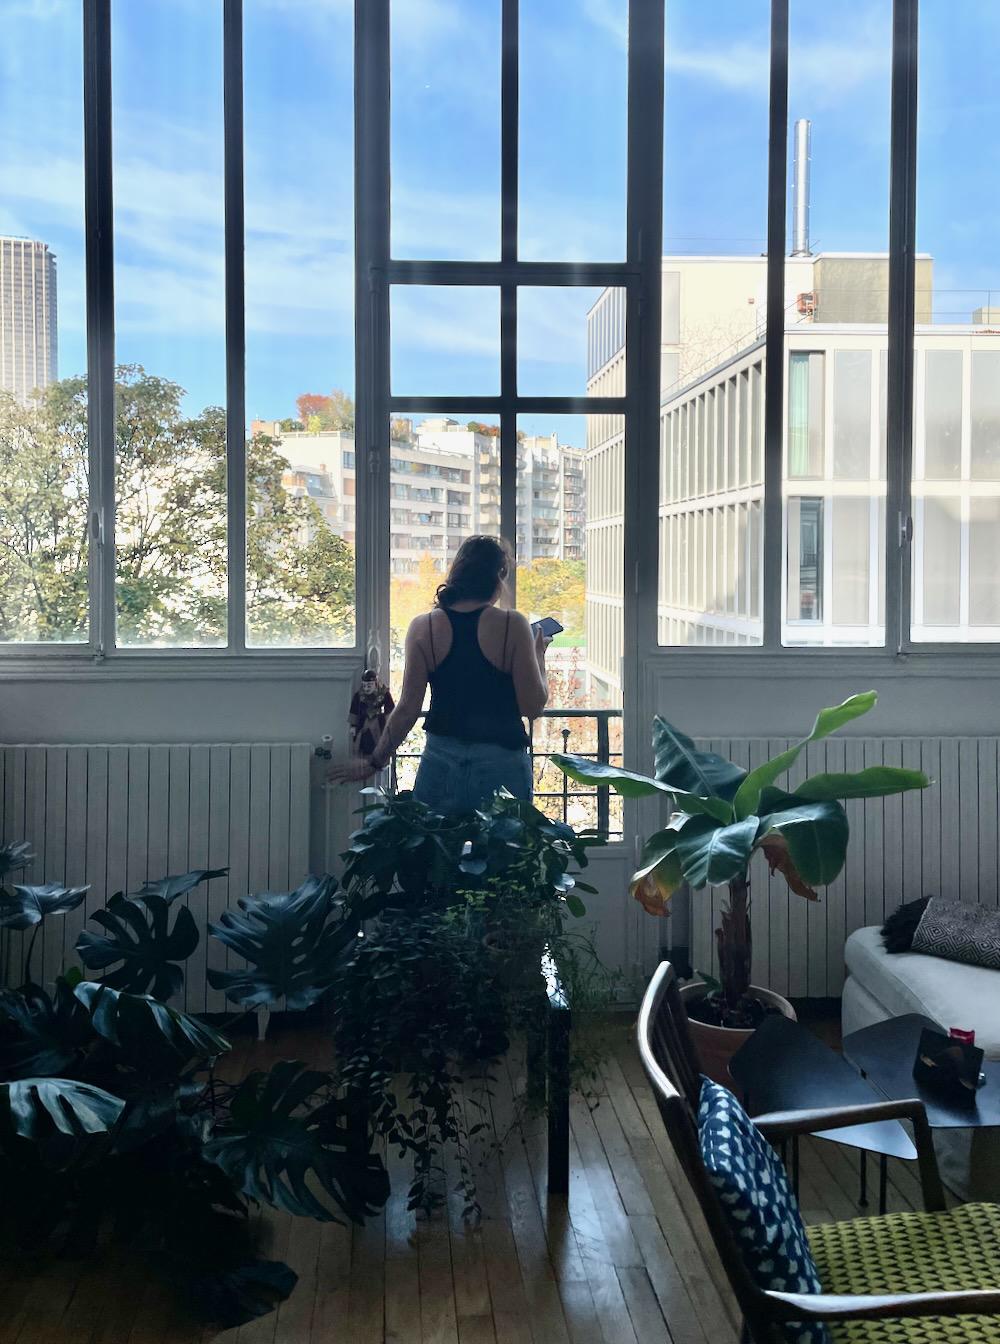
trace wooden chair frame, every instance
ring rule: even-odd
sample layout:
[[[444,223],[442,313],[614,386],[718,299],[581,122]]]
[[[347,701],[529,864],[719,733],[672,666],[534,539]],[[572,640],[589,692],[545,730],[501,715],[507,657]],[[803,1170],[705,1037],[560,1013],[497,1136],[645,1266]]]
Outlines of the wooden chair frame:
[[[661,962],[643,998],[637,1030],[640,1055],[669,1138],[706,1219],[714,1243],[745,1320],[745,1337],[757,1344],[784,1344],[782,1321],[823,1321],[832,1323],[846,1320],[1000,1313],[1000,1288],[906,1294],[852,1295],[805,1295],[762,1290],[751,1280],[703,1164],[698,1140],[697,1117],[701,1082],[699,1064],[672,965]],[[774,1144],[798,1135],[882,1120],[909,1120],[913,1127],[925,1208],[930,1212],[945,1210],[945,1201],[924,1104],[915,1099],[879,1102],[870,1105],[768,1114],[753,1118],[759,1130]]]

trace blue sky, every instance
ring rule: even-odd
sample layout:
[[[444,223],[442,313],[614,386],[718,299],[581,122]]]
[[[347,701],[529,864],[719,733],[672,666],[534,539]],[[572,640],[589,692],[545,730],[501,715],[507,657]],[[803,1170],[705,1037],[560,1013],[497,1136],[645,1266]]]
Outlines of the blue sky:
[[[246,0],[247,417],[291,415],[297,393],[353,385],[351,0]],[[113,0],[118,356],[181,383],[191,412],[224,399],[222,204],[221,0]],[[495,257],[499,230],[499,0],[393,0],[393,246],[398,256]],[[623,249],[625,138],[625,0],[522,0],[521,241],[522,254],[536,259],[619,259]],[[667,0],[664,249],[674,252],[759,253],[765,244],[768,6],[766,0]],[[999,287],[1000,145],[994,129],[1000,122],[1000,6],[993,0],[923,0],[918,245],[936,257],[937,317],[960,321]],[[60,373],[84,370],[80,0],[3,0],[5,40],[0,55],[0,231],[47,240],[59,258]],[[827,250],[885,249],[887,237],[890,0],[791,0],[790,112],[813,119],[812,239]],[[401,391],[487,395],[497,389],[497,298],[410,291],[395,299],[394,377]],[[582,391],[583,319],[593,292],[525,295],[521,317],[521,377],[524,390],[561,394]]]

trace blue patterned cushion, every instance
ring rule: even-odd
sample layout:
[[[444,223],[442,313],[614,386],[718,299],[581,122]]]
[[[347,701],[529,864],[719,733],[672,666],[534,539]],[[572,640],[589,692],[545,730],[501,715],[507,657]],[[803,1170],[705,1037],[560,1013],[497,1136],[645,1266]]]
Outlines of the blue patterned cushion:
[[[822,1287],[798,1207],[782,1162],[729,1090],[707,1079],[702,1080],[698,1121],[701,1152],[705,1167],[753,1281],[762,1289],[803,1293],[822,1293]],[[828,1331],[823,1323],[788,1323],[783,1327],[788,1344],[830,1344]]]

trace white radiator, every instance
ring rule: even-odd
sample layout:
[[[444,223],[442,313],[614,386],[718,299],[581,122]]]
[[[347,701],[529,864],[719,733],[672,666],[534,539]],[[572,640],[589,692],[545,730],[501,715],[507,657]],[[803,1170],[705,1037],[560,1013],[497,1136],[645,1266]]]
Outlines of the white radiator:
[[[37,858],[28,870],[10,880],[29,883],[57,881],[70,885],[91,884],[85,904],[67,915],[48,919],[33,951],[33,979],[48,986],[65,966],[79,964],[73,947],[89,912],[103,905],[108,895],[118,891],[135,892],[145,880],[201,868],[230,868],[229,877],[202,884],[180,900],[189,906],[203,935],[198,948],[186,964],[184,997],[175,1003],[191,1011],[226,1011],[224,996],[206,985],[206,966],[225,968],[231,953],[205,932],[205,924],[246,893],[289,890],[299,884],[309,871],[310,745],[293,744],[0,746],[0,813],[3,842],[29,840]],[[25,934],[9,934],[2,963],[8,982],[17,979]]]
[[[844,979],[843,952],[844,939],[856,928],[879,923],[901,902],[937,894],[994,908],[1000,903],[998,876],[998,738],[943,738],[899,739],[841,738],[810,744],[786,778],[788,788],[821,771],[851,771],[882,764],[921,769],[934,781],[929,789],[882,800],[847,802],[851,832],[845,869],[835,883],[820,892],[820,903],[810,903],[790,892],[780,875],[771,878],[762,856],[755,857],[751,878],[754,982],[793,997],[839,996]],[[716,971],[714,936],[726,892],[721,887],[692,893],[692,960],[696,967]],[[792,744],[789,739],[704,740],[698,744],[750,768]]]

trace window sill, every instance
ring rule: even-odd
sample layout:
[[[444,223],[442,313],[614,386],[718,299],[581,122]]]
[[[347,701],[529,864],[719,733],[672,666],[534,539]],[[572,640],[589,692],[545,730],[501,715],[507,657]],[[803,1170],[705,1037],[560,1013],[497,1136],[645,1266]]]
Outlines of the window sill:
[[[127,681],[208,680],[263,681],[280,679],[351,681],[359,670],[363,655],[356,649],[324,650],[271,650],[235,654],[225,650],[174,650],[120,651],[106,657],[84,649],[49,650],[0,648],[0,681]]]
[[[646,654],[646,665],[657,674],[731,679],[742,676],[765,677],[828,678],[832,675],[873,675],[889,679],[958,677],[975,679],[1000,677],[1000,645],[974,644],[896,652],[883,648],[786,648],[776,650],[750,646],[718,646],[708,651],[704,648],[658,646]]]

